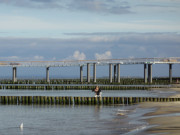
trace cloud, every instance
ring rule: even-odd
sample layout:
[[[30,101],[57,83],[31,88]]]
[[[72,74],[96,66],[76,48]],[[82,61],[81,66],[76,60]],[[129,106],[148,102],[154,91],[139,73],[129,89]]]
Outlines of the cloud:
[[[102,59],[111,59],[112,58],[112,54],[111,51],[106,51],[106,52],[102,54],[96,53],[95,54],[95,58],[99,60]]]
[[[75,51],[73,55],[66,58],[65,60],[85,60],[86,59],[86,55],[82,52],[82,53],[78,51]]]
[[[161,45],[176,44],[177,46],[180,42],[180,34],[176,33],[170,33],[166,32],[158,33],[144,33],[126,32],[99,32],[95,33],[74,33],[74,35],[81,37],[86,37],[82,40],[87,40],[96,43],[100,42],[101,43],[111,43],[128,44],[137,44],[137,42],[140,46],[143,45],[153,45],[157,46],[158,44]],[[69,33],[71,35],[73,35],[73,33]],[[67,33],[66,33],[67,36],[69,34]]]
[[[35,56],[29,57],[15,56],[14,56],[0,57],[0,61],[37,61],[44,60],[44,57],[42,56],[37,55]]]
[[[45,58],[42,56],[37,55],[32,58],[35,60],[43,60]]]
[[[35,56],[43,56],[45,60],[52,60],[55,56],[56,60],[62,60],[68,57],[68,59],[76,60],[79,59],[93,59],[98,57],[99,60],[100,55],[108,50],[114,58],[126,58],[131,56],[138,57],[157,57],[161,56],[166,57],[179,57],[180,43],[180,34],[176,33],[111,33],[106,32],[104,33],[93,33],[85,34],[85,37],[82,32],[81,35],[76,36],[72,38],[67,36],[63,38],[21,38],[5,37],[7,38],[0,37],[0,51],[1,57],[15,56],[27,58],[31,58],[31,59]],[[97,50],[100,50],[100,52],[97,52]],[[93,54],[97,53],[97,56]]]
[[[26,8],[30,8],[45,9],[49,8],[54,9],[52,8],[58,9],[62,9],[63,7],[58,0],[22,0],[24,1],[15,0],[11,1],[13,0],[1,0],[0,3],[7,4],[5,5],[10,5],[19,7],[23,8],[22,7]]]
[[[25,0],[21,1],[17,0],[10,1],[4,0],[0,0],[0,3],[7,4],[5,5],[10,5],[20,7],[28,8],[47,9],[56,9],[70,11],[84,11],[96,13],[107,14],[124,14],[131,13],[129,4],[127,3],[129,2],[124,2],[117,0],[110,0],[112,1],[106,0],[67,0],[69,1],[63,0]]]
[[[15,61],[20,59],[20,57],[16,56],[9,56],[5,57],[0,57],[0,60],[3,61]]]
[[[130,7],[127,2],[123,2],[116,0],[109,1],[107,0],[102,0],[104,1],[100,0],[72,0],[72,1],[69,5],[69,10],[81,11],[94,12],[104,14],[122,14],[133,13],[130,11]]]

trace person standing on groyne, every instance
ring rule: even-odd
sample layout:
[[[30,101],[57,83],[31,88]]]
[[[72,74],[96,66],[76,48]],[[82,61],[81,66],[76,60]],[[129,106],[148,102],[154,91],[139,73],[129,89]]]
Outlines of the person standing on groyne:
[[[91,90],[94,92],[95,92],[95,97],[101,97],[102,93],[100,88],[98,87],[100,86],[96,86],[95,89]]]

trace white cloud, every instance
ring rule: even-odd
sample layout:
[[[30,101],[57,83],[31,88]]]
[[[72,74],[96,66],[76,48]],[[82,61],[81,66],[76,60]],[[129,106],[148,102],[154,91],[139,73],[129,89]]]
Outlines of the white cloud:
[[[95,54],[95,58],[98,59],[111,59],[112,58],[112,54],[111,51],[106,51],[106,52],[102,54],[96,53]]]
[[[9,56],[5,57],[0,57],[0,60],[5,61],[9,61],[18,60],[20,58],[17,56]]]
[[[65,60],[85,60],[86,59],[86,55],[82,52],[82,53],[77,50],[78,51],[75,51],[73,55],[66,58]]]
[[[32,58],[35,60],[43,60],[45,58],[42,56],[37,55]]]

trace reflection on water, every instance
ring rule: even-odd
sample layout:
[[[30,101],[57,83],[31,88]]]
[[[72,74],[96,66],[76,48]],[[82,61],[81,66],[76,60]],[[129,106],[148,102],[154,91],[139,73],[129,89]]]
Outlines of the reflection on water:
[[[128,106],[122,105],[105,106],[101,105],[94,106],[88,105],[89,106],[83,105],[78,106],[68,105],[31,105],[27,106],[19,105],[0,105],[0,135],[21,135],[32,134],[55,135],[59,134],[74,135],[104,135],[135,134],[140,133],[144,129],[148,128],[149,125],[145,122],[142,121],[142,116],[146,113],[153,111],[151,110],[139,108],[135,105]],[[95,96],[91,91],[79,90],[57,91],[50,91],[16,90],[0,90],[0,96],[11,96]],[[170,93],[165,93],[153,91],[141,91],[131,90],[129,91],[103,91],[103,96],[117,96],[124,97],[122,96],[133,97],[150,97],[165,97]],[[22,122],[24,124],[22,131],[19,126]]]
[[[0,105],[0,135],[7,135],[14,134],[12,135],[27,134],[41,134],[48,135],[63,134],[70,135],[72,134],[77,135],[81,134],[94,135],[108,135],[110,134],[117,135],[121,133],[125,133],[137,126],[140,126],[141,124],[135,125],[137,124],[129,124],[129,121],[133,120],[133,118],[129,119],[128,114],[132,113],[136,106],[62,106],[64,105],[50,106],[46,105],[44,106],[40,105],[32,106],[26,106],[18,105],[20,106],[12,105]],[[129,110],[126,115],[121,116],[117,115],[118,110]],[[19,127],[23,121],[24,126],[22,131]]]

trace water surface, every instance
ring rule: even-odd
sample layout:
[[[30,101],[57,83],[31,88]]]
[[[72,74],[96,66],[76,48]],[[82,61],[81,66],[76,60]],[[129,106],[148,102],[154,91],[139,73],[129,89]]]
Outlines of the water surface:
[[[96,94],[90,90],[0,90],[0,95],[3,96],[70,96],[79,97],[92,97]],[[175,94],[175,92],[170,92],[151,90],[106,90],[102,91],[102,96],[107,97],[167,97],[168,95]]]
[[[150,109],[138,108],[138,105],[111,105],[113,106],[105,105],[106,106],[100,105],[79,105],[34,105],[0,105],[0,135],[35,135],[39,134],[48,135],[58,135],[56,134],[75,135],[116,135],[125,134],[129,135],[134,134],[141,134],[143,130],[147,129],[150,125],[143,120],[143,115],[154,110]],[[94,93],[89,90],[62,90],[58,91],[54,90],[49,91],[43,90],[0,90],[0,96],[94,96]],[[109,96],[132,97],[167,97],[168,95],[175,94],[175,92],[167,91],[166,92],[162,91],[130,90],[119,91],[115,90],[116,91],[111,90],[107,91],[103,90],[103,96]],[[23,131],[19,127],[22,122],[24,125]]]
[[[60,105],[56,106],[39,106],[5,105],[0,105],[0,135],[7,135],[14,134],[12,135],[34,134],[53,135],[60,134],[73,135],[71,134],[78,135],[85,135],[83,134],[90,135],[110,135],[108,134],[116,135],[127,132],[131,129],[144,125],[144,123],[134,124],[133,123],[129,124],[129,121],[126,115],[134,110],[135,106],[64,106]],[[24,127],[22,131],[19,127],[23,121]],[[122,116],[117,114],[122,113],[122,110],[125,115]]]

